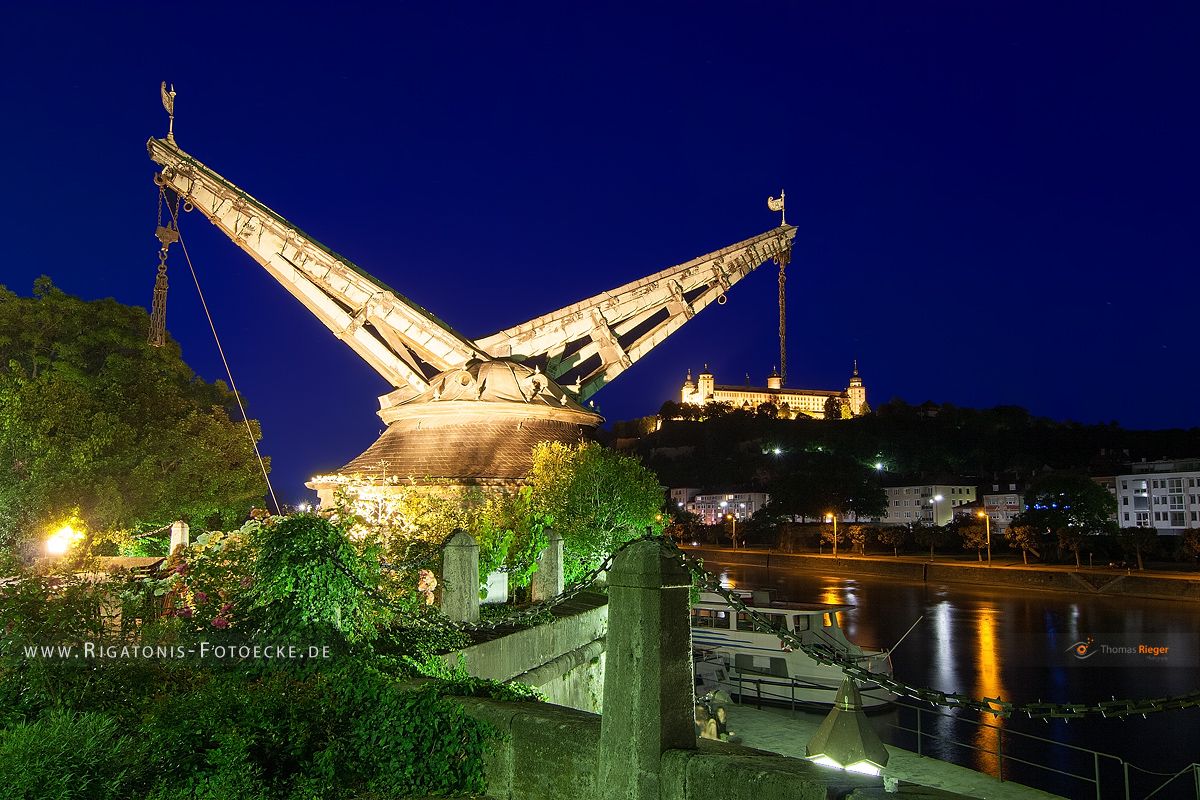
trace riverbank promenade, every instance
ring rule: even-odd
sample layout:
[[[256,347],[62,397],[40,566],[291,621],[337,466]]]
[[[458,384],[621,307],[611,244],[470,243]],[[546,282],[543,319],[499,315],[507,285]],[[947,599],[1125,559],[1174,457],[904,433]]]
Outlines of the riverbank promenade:
[[[1055,564],[1023,564],[1019,557],[993,558],[992,565],[974,560],[940,556],[933,560],[924,555],[863,555],[842,551],[836,556],[830,553],[798,553],[766,548],[739,548],[699,545],[685,546],[684,550],[705,560],[724,565],[740,565],[770,569],[789,569],[830,573],[870,575],[904,581],[932,583],[958,583],[1050,591],[1200,602],[1200,573],[1180,570],[1139,570],[1127,568],[1096,567]]]
[[[922,756],[910,751],[888,745],[889,759],[885,774],[905,782],[938,789],[960,795],[987,800],[1053,800],[1059,796],[1016,783],[999,781],[994,777],[960,766],[936,759]],[[805,745],[816,731],[823,717],[814,713],[800,713],[778,708],[758,709],[746,706],[733,706],[730,710],[729,728],[743,738],[741,745],[797,758],[805,758]]]

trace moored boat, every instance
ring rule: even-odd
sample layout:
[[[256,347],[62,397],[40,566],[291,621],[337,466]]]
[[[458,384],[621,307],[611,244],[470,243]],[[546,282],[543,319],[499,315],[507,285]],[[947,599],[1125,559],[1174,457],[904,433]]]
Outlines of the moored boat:
[[[698,693],[721,689],[746,701],[764,700],[795,705],[832,706],[844,675],[836,665],[820,663],[798,648],[790,648],[773,632],[756,630],[749,613],[732,609],[719,594],[705,592],[691,611],[692,638]],[[748,608],[766,617],[774,629],[793,633],[804,644],[825,645],[866,667],[873,674],[892,676],[890,653],[885,650],[869,650],[849,641],[840,625],[839,614],[853,607],[842,605],[778,602],[767,591],[756,591],[749,595],[738,594]],[[869,680],[858,684],[865,709],[879,707],[895,701],[896,696]]]

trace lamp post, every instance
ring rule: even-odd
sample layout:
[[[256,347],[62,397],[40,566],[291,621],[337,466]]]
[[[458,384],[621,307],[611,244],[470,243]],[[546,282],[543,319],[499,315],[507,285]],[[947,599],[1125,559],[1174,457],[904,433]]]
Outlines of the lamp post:
[[[984,511],[978,511],[977,516],[985,520],[986,541],[987,555],[987,563],[989,567],[992,565],[992,561],[990,543],[990,516]]]
[[[937,503],[944,499],[941,494],[936,494],[931,498],[931,502],[933,509],[933,516],[932,523],[936,528],[939,524],[938,519],[938,510]]]
[[[737,519],[736,515],[732,514],[726,514],[726,519],[731,520],[732,522],[732,528],[731,537],[733,545],[733,549],[737,549],[736,527]]]
[[[833,557],[836,559],[837,555],[838,538],[837,531],[837,516],[836,512],[829,512],[828,517],[832,520],[833,526]]]

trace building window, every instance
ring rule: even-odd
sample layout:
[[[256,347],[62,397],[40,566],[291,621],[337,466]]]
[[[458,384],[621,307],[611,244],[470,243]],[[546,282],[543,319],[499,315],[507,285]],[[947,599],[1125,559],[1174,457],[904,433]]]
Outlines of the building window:
[[[1172,510],[1183,510],[1184,506],[1182,494],[1173,494],[1168,496],[1169,502],[1169,508]]]
[[[1123,517],[1124,521],[1128,522],[1130,520],[1130,516],[1129,512],[1124,512]]]
[[[1174,527],[1183,527],[1185,524],[1185,514],[1181,511],[1179,512],[1171,512],[1170,517],[1170,524]]]
[[[1172,492],[1181,492],[1183,487],[1183,478],[1172,478],[1167,481],[1168,485],[1168,490]]]
[[[1122,496],[1122,505],[1127,507],[1128,503],[1128,496]]]
[[[1128,482],[1123,480],[1121,483],[1121,488],[1124,490],[1128,489]]]
[[[1149,522],[1149,512],[1135,512],[1135,521],[1137,526],[1147,526]]]

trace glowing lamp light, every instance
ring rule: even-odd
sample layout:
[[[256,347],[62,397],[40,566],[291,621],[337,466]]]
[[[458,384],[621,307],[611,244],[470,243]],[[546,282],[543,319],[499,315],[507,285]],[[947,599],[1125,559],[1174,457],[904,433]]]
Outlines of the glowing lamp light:
[[[55,556],[64,555],[78,542],[84,538],[84,534],[74,529],[69,525],[64,525],[50,536],[46,542],[46,549],[49,554]]]
[[[877,471],[881,471],[884,469],[884,465],[882,461],[879,461],[875,462],[874,467]]]
[[[781,455],[782,451],[781,448],[776,447],[772,451],[774,455],[779,456],[777,455]]]
[[[843,681],[835,700],[834,706],[806,746],[806,756],[815,763],[852,772],[878,776],[888,762],[889,754],[863,711],[861,697],[853,680],[847,677]]]

